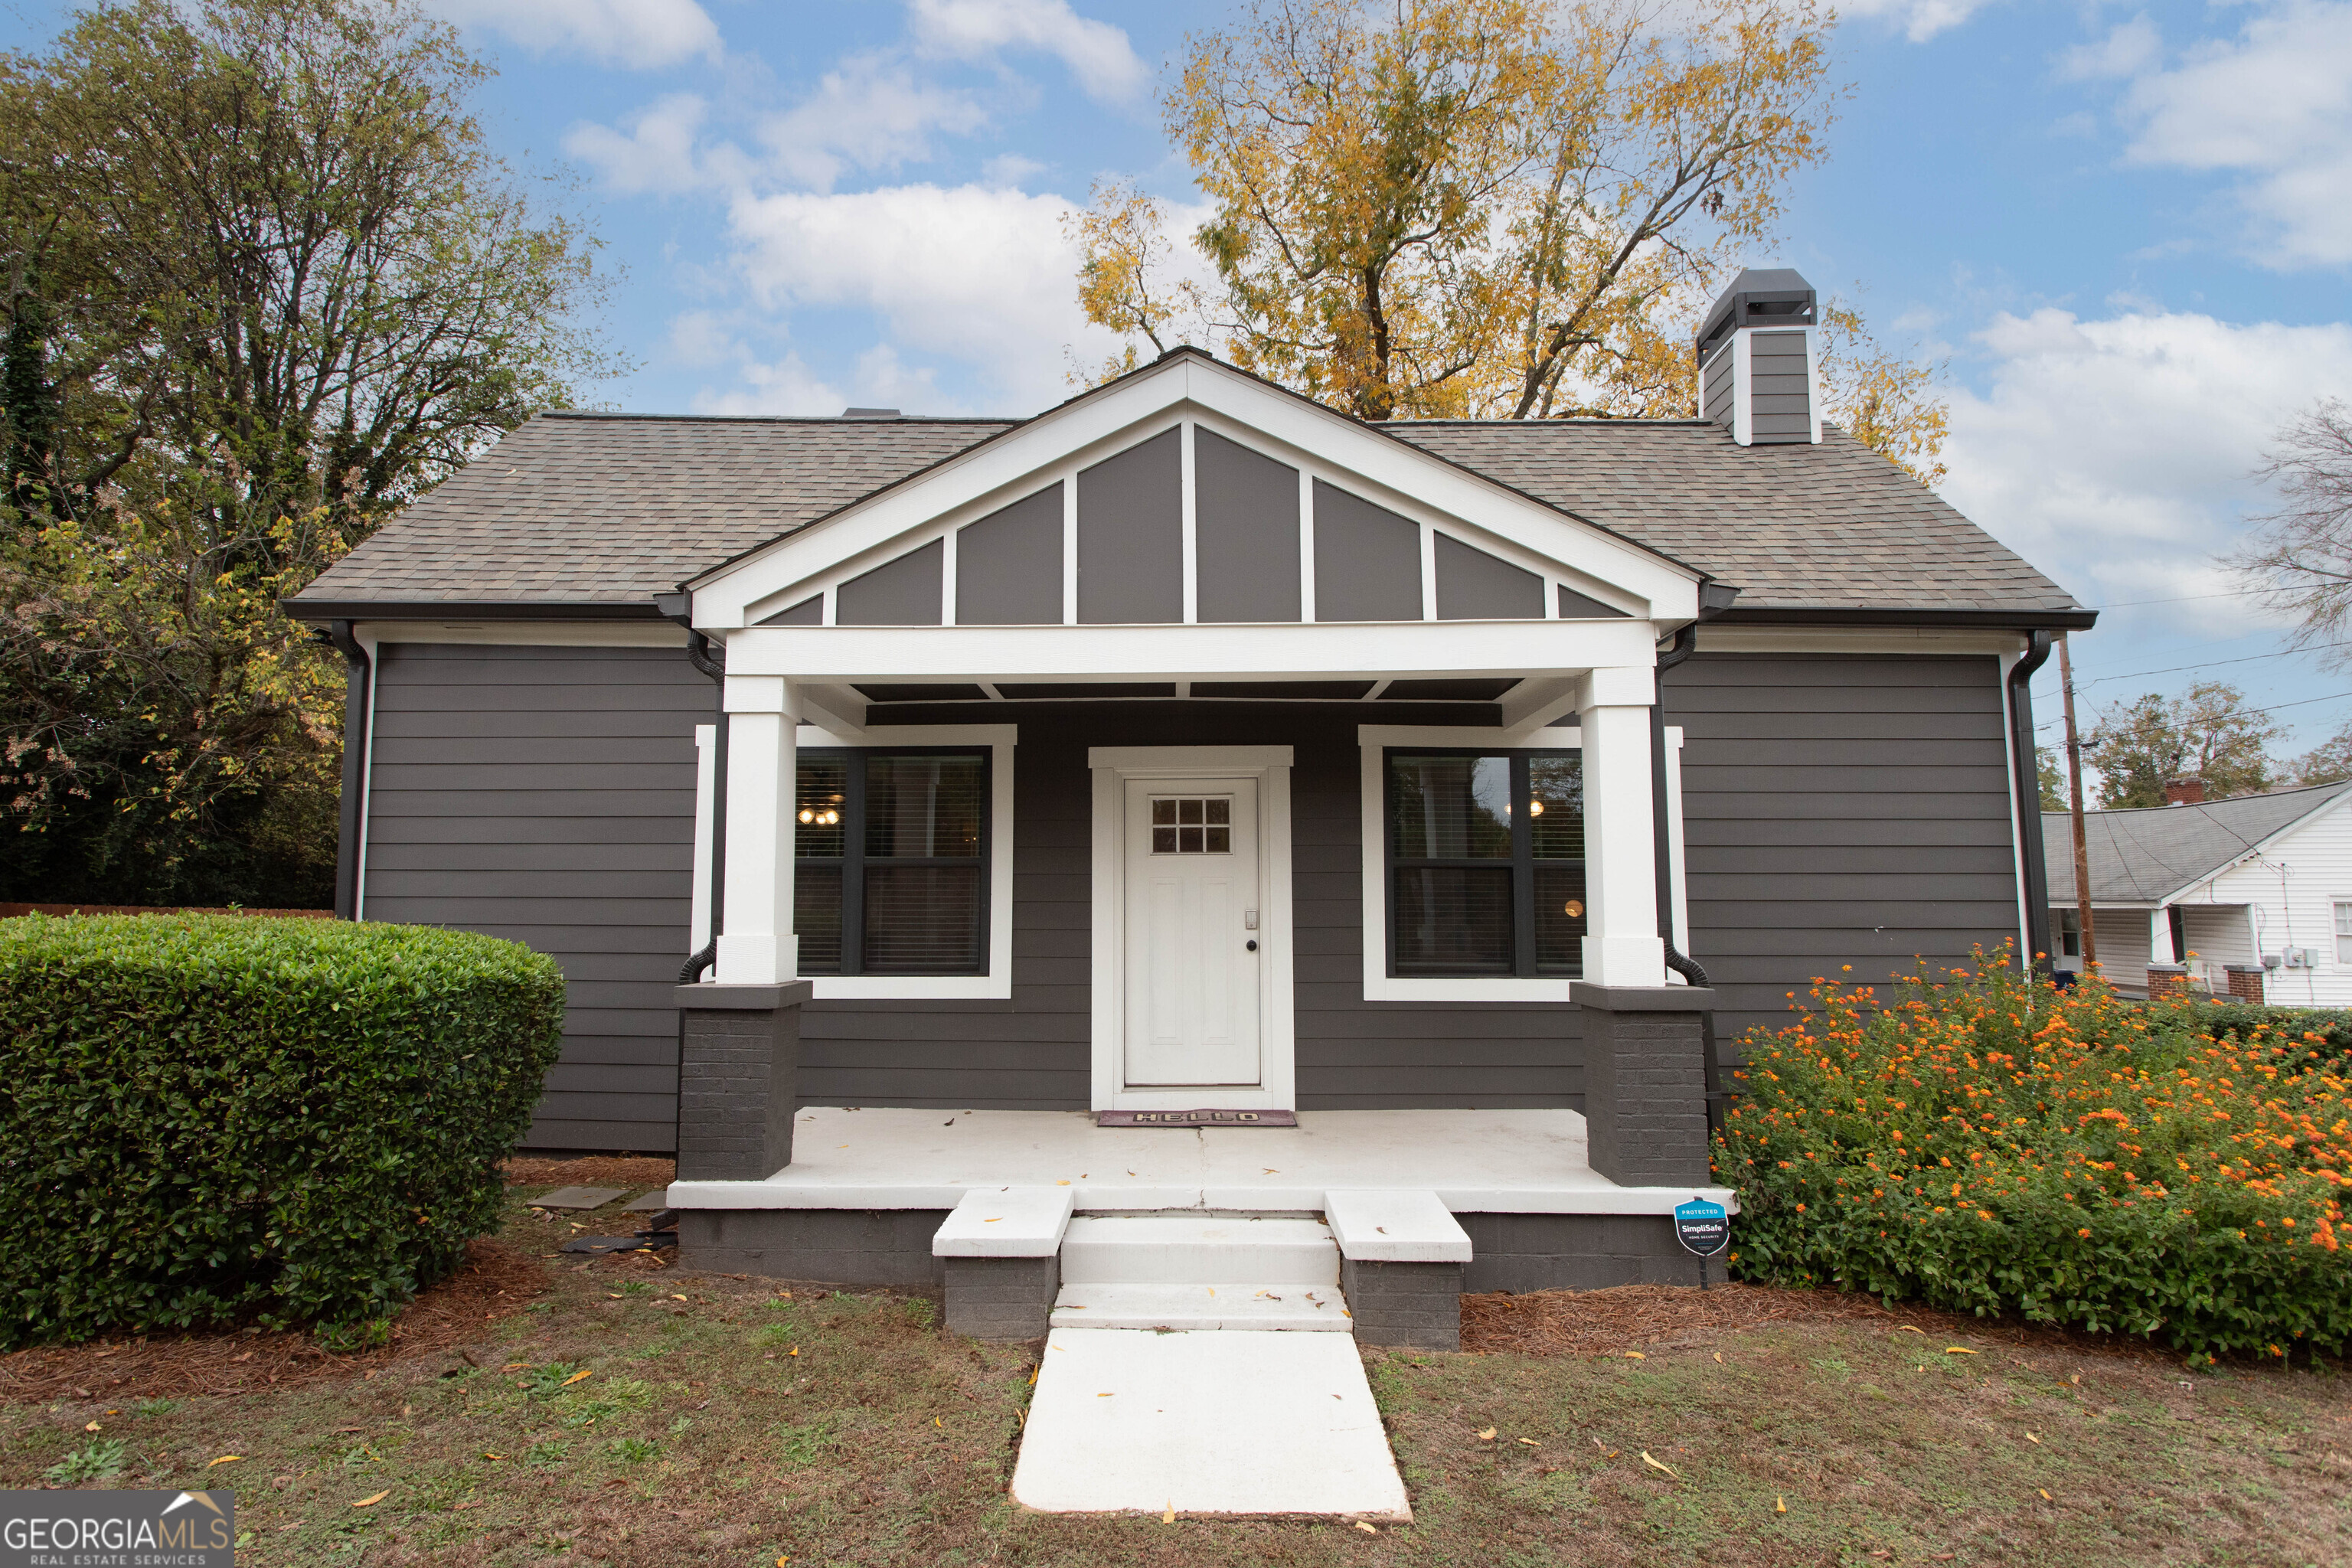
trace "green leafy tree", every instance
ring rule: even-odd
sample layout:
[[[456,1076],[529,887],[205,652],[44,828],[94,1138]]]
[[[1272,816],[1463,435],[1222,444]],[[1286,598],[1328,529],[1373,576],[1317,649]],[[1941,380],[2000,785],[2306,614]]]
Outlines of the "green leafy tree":
[[[5,287],[5,537],[0,539],[0,898],[317,904],[331,886],[341,678],[339,662],[286,618],[276,603],[532,412],[570,403],[574,384],[611,368],[579,321],[601,299],[593,240],[489,153],[467,102],[487,70],[409,0],[113,0],[80,13],[46,54],[0,57],[0,287]]]
[[[2319,746],[2297,758],[2287,767],[2292,782],[2301,785],[2326,784],[2352,779],[2352,723],[2347,723]]]
[[[2201,778],[2209,800],[2261,791],[2271,786],[2274,765],[2266,749],[2285,731],[2267,717],[2246,708],[2243,693],[2222,682],[2200,682],[2177,700],[2151,693],[2130,702],[2107,705],[2084,742],[2086,760],[2100,774],[2099,806],[2106,809],[2162,806],[2167,780],[2187,777]]]
[[[2045,812],[2062,812],[2070,809],[2070,800],[2063,766],[2056,751],[2049,746],[2036,746],[2040,809]]]

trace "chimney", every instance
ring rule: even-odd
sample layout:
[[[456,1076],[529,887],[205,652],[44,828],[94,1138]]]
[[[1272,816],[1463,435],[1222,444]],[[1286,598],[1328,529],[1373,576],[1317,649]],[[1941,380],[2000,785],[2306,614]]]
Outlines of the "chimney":
[[[1817,298],[1812,287],[1794,269],[1744,269],[1710,310],[1696,342],[1702,417],[1726,426],[1738,445],[1820,444],[1821,426],[1816,345]]]
[[[845,409],[840,417],[845,419],[895,419],[902,417],[901,411],[896,408],[850,406]]]
[[[2200,777],[2182,777],[2166,780],[2164,787],[2166,805],[2170,806],[2205,803],[2204,781]]]

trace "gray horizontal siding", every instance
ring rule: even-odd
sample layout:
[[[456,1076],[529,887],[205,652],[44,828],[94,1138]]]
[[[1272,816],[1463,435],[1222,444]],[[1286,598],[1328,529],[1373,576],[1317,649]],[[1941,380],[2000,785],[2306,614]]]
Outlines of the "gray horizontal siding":
[[[711,686],[677,651],[388,644],[379,648],[364,914],[373,920],[445,925],[519,941],[555,958],[567,976],[566,1035],[527,1141],[540,1147],[668,1151],[674,1140],[677,1026],[669,999],[688,933],[695,776],[694,725],[709,721]]]
[[[1815,976],[1883,986],[1894,976],[1964,963],[1973,947],[2016,938],[2018,911],[1999,667],[1993,658],[1699,655],[1666,676],[1667,721],[1682,725],[1687,893],[1693,952],[1719,990],[1718,1037],[1733,1046],[1748,1028],[1787,1024],[1792,990],[1801,998]]]

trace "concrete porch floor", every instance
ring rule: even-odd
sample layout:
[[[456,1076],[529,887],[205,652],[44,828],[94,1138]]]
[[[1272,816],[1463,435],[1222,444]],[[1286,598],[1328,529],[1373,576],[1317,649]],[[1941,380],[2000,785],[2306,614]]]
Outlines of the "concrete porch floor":
[[[1206,1209],[1316,1212],[1334,1189],[1428,1189],[1454,1212],[1661,1216],[1696,1194],[1738,1207],[1728,1188],[1622,1187],[1589,1168],[1584,1117],[1568,1110],[1306,1111],[1296,1128],[1100,1129],[1088,1112],[807,1108],[797,1113],[791,1165],[762,1181],[683,1181],[667,1189],[670,1205],[682,1209],[949,1209],[974,1187],[1071,1184],[1081,1211]]]

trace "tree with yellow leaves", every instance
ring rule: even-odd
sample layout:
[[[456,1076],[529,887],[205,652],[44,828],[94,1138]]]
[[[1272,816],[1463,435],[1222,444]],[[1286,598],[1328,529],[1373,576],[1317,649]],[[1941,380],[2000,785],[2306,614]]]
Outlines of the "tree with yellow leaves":
[[[1262,0],[1232,29],[1195,38],[1162,103],[1170,133],[1184,148],[1213,213],[1194,236],[1209,277],[1180,279],[1163,206],[1129,184],[1102,184],[1071,227],[1085,253],[1079,292],[1090,320],[1122,333],[1129,346],[1099,371],[1113,374],[1179,340],[1213,344],[1239,364],[1360,417],[1667,416],[1695,413],[1690,330],[1722,281],[1771,237],[1790,176],[1822,158],[1838,90],[1828,79],[1832,15],[1811,0],[1592,0],[1555,7],[1517,0]],[[1933,374],[1877,350],[1851,308],[1836,307],[1823,337],[1833,416],[1924,479],[1941,437],[1941,409],[1927,394]]]

